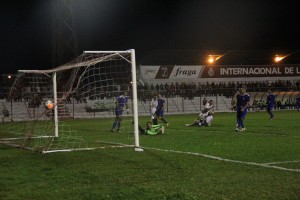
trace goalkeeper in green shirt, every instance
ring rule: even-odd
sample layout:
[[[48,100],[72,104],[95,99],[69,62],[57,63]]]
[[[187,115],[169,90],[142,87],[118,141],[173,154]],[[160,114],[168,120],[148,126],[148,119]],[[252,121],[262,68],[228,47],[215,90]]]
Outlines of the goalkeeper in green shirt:
[[[146,123],[146,127],[145,129],[140,126],[139,125],[139,130],[141,134],[152,135],[163,134],[164,132],[164,126],[161,124],[154,125],[150,122],[148,122]]]

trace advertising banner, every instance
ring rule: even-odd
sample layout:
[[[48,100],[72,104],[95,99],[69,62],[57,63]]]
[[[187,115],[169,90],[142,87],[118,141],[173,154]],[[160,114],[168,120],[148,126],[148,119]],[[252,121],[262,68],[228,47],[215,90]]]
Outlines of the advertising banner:
[[[292,79],[300,79],[300,65],[242,65],[237,66],[229,65],[231,66],[221,65],[162,65],[160,66],[140,66],[140,70],[143,80],[151,82],[170,81],[181,82],[188,81],[199,82],[204,81],[208,81],[211,79],[217,80],[227,79],[225,80],[236,78],[245,78],[249,79],[258,80],[261,78],[284,77],[292,77]]]

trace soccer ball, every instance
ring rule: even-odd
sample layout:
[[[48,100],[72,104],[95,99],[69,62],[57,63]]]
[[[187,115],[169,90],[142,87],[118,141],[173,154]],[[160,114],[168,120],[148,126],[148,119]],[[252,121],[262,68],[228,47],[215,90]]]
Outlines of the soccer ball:
[[[52,101],[50,100],[48,100],[47,102],[46,100],[45,107],[50,110],[54,108],[54,105]]]

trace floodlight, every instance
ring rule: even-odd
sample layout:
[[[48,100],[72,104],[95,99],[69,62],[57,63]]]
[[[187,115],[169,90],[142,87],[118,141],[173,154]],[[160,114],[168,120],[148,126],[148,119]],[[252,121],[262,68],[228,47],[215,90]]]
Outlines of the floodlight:
[[[219,59],[225,55],[226,54],[221,54],[223,55],[208,55],[208,57],[207,61],[210,65],[211,64],[215,63],[215,61],[219,60]]]
[[[287,57],[293,54],[291,53],[292,54],[282,55],[276,54],[274,58],[274,62],[277,63],[278,63]]]

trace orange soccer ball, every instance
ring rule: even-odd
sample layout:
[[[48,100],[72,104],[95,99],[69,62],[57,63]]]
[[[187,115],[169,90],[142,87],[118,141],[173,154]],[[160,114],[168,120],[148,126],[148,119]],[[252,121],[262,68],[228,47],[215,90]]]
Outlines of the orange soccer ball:
[[[52,101],[50,100],[48,100],[45,104],[46,108],[50,110],[54,108],[54,105]]]

